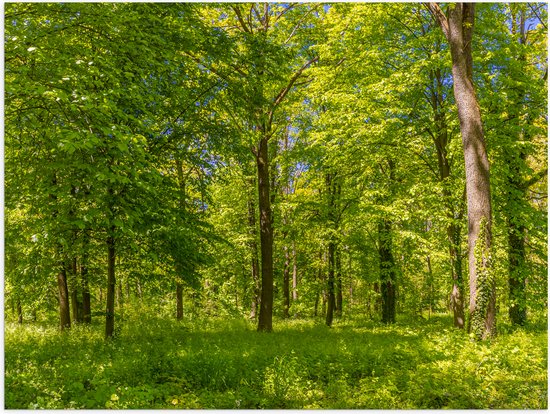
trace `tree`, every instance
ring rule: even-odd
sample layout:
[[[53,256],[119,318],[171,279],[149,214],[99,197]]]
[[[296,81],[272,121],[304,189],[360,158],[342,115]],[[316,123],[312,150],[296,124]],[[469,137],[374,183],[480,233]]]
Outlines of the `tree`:
[[[429,3],[428,6],[446,36],[451,50],[454,93],[460,123],[466,170],[466,190],[468,209],[468,256],[470,283],[469,328],[478,339],[486,339],[496,334],[496,285],[491,270],[491,200],[489,170],[489,164],[483,132],[481,115],[475,91],[473,76],[472,42],[475,16],[475,5],[471,3],[457,3],[453,6],[449,6],[447,17],[436,3]]]

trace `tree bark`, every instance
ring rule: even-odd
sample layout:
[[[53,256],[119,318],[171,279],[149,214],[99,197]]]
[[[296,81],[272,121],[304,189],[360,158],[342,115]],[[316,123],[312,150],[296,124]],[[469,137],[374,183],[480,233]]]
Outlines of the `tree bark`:
[[[248,198],[248,221],[249,235],[250,239],[248,244],[251,254],[251,274],[253,286],[253,293],[251,303],[250,319],[256,319],[257,311],[260,301],[260,294],[261,290],[260,288],[259,265],[257,240],[256,211],[254,200],[254,191],[250,191]],[[249,182],[250,190],[254,190],[255,181],[252,177]]]
[[[23,316],[22,307],[20,299],[18,299],[17,302],[17,308],[18,322],[19,324],[23,324]]]
[[[72,288],[70,293],[71,297],[71,302],[72,316],[73,322],[78,323],[83,323],[82,313],[83,315],[82,303],[79,299],[79,288],[81,284],[81,281],[79,281],[78,274],[77,259],[73,258],[71,261],[70,273],[71,275],[70,279]]]
[[[86,262],[87,260],[87,255],[85,254],[82,258],[82,262],[80,267],[80,271],[82,288],[82,321],[87,324],[91,324],[91,297],[89,287],[88,274],[88,270]]]
[[[449,8],[447,18],[436,3],[430,3],[428,6],[440,25],[448,41],[451,51],[454,94],[457,107],[464,152],[466,177],[466,188],[468,212],[468,256],[470,285],[469,328],[479,340],[491,337],[496,333],[496,285],[491,270],[490,256],[491,242],[491,202],[489,174],[489,165],[482,125],[481,115],[475,92],[473,80],[473,63],[471,43],[473,35],[475,3],[457,3]]]
[[[60,264],[60,268],[57,275],[58,288],[59,298],[60,322],[60,328],[62,331],[71,327],[70,312],[69,299],[69,295],[67,283],[67,270],[64,262]]]
[[[391,323],[395,323],[396,309],[396,291],[395,286],[396,282],[395,265],[392,249],[391,222],[386,219],[382,219],[378,224],[378,243],[380,278],[381,301],[382,313],[382,322],[387,324]]]
[[[336,316],[341,317],[343,312],[343,299],[342,276],[341,254],[341,250],[338,245],[335,254],[335,265],[336,287],[336,305],[335,309],[336,311]]]
[[[258,182],[260,221],[261,279],[261,291],[260,308],[257,331],[268,332],[272,331],[273,284],[273,234],[270,197],[270,182],[268,148],[268,137],[262,136],[259,143],[256,155]]]
[[[107,275],[108,276],[107,285],[106,312],[105,335],[106,338],[110,338],[114,336],[115,313],[115,290],[116,286],[115,271],[115,237],[114,239],[115,226],[111,226],[107,240],[107,260],[108,264]]]
[[[327,290],[327,302],[326,317],[325,322],[327,326],[331,327],[333,321],[335,305],[335,257],[336,243],[332,239],[328,245],[328,267]]]
[[[298,284],[297,267],[297,256],[296,249],[294,241],[293,240],[292,247],[293,262],[292,283],[292,300],[293,304],[297,302],[298,298],[298,292],[297,288]],[[296,310],[294,313],[294,317],[298,316]]]
[[[335,292],[335,258],[337,246],[336,234],[335,234],[338,229],[338,224],[336,208],[337,200],[337,193],[336,174],[327,172],[325,177],[327,193],[327,214],[328,224],[331,231],[329,236],[328,249],[328,266],[327,289],[327,296],[326,325],[330,327],[332,324],[336,305]]]

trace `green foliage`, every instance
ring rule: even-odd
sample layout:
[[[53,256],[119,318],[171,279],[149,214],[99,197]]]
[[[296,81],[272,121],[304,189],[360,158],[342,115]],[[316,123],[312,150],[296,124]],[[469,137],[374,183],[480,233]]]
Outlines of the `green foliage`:
[[[489,228],[489,224],[486,217],[482,217],[479,223],[479,232],[476,240],[474,249],[476,276],[476,306],[471,316],[470,323],[470,331],[472,336],[478,340],[485,339],[488,333],[486,321],[490,303],[495,294],[495,274],[492,263],[491,248],[487,246]],[[494,327],[488,328],[493,329]]]
[[[382,408],[455,408],[547,408],[547,344],[545,331],[535,326],[510,333],[504,332],[490,342],[472,342],[463,332],[448,328],[448,316],[435,316],[429,322],[399,319],[395,326],[388,327],[362,319],[350,320],[331,329],[310,320],[278,321],[273,335],[258,335],[251,323],[238,319],[185,319],[180,323],[146,315],[143,305],[128,308],[126,323],[116,340],[104,342],[101,326],[95,324],[88,328],[77,327],[69,333],[59,333],[55,329],[32,325],[18,326],[9,322],[5,329],[6,377],[5,408],[125,408],[129,409],[192,408]]]

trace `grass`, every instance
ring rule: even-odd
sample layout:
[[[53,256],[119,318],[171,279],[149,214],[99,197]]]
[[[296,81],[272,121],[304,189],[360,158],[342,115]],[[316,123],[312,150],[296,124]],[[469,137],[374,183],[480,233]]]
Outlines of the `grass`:
[[[212,319],[175,321],[159,317],[147,317],[133,309],[115,340],[103,341],[103,325],[99,319],[90,327],[75,327],[68,333],[60,333],[53,326],[5,324],[5,407],[11,409],[40,408],[381,408],[520,408],[547,409],[547,334],[545,329],[534,327],[501,333],[491,342],[473,343],[465,333],[454,330],[448,317],[439,316],[427,321],[403,320],[389,327],[361,319],[336,322],[331,330],[315,320],[276,320],[272,334],[259,334],[249,321]]]

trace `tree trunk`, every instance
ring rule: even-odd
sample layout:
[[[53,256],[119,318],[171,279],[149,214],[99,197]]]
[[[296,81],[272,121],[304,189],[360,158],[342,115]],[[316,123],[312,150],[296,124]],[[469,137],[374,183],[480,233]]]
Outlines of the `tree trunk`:
[[[60,268],[57,275],[59,298],[60,320],[60,328],[62,331],[71,327],[70,313],[69,296],[68,288],[67,283],[67,271],[65,263],[61,263]]]
[[[108,277],[107,284],[106,313],[105,334],[106,338],[110,338],[114,336],[115,313],[115,289],[116,285],[115,272],[115,241],[114,236],[115,228],[113,225],[110,229],[110,233],[107,238],[108,262],[108,266],[107,273]]]
[[[378,223],[378,243],[380,275],[381,304],[382,306],[382,322],[387,324],[391,323],[395,323],[396,309],[396,292],[395,285],[396,281],[394,257],[392,251],[391,221],[384,219]]]
[[[268,139],[264,136],[260,140],[256,157],[257,164],[258,182],[260,221],[261,279],[261,291],[260,308],[257,331],[268,332],[272,331],[273,284],[273,234],[270,199],[270,195],[268,145]]]
[[[178,320],[182,320],[183,318],[183,285],[177,281],[176,286],[176,319]]]
[[[338,246],[335,253],[335,260],[336,292],[336,315],[341,318],[343,311],[343,298],[342,277],[341,254],[341,250]]]
[[[335,242],[331,240],[328,245],[328,263],[327,296],[327,303],[326,318],[325,322],[327,326],[331,326],[333,321],[334,311],[336,303],[335,302],[335,254],[336,246]]]
[[[496,331],[496,289],[495,280],[491,270],[490,256],[491,242],[491,215],[489,165],[482,126],[481,114],[477,100],[473,81],[472,46],[475,3],[458,3],[449,7],[447,19],[436,3],[429,3],[430,9],[438,21],[448,40],[451,52],[454,94],[457,107],[464,152],[466,177],[466,188],[468,212],[468,255],[470,287],[469,328],[478,340],[493,337]]]
[[[80,269],[82,292],[82,321],[87,324],[91,324],[91,297],[89,289],[88,273],[88,269],[86,263],[87,259],[87,255],[83,255]]]
[[[17,308],[18,322],[19,324],[23,324],[23,316],[22,307],[20,299],[18,299],[17,302]]]
[[[248,207],[248,211],[249,247],[251,255],[251,274],[253,286],[253,291],[251,303],[250,319],[256,319],[258,306],[260,301],[260,288],[259,265],[257,240],[256,211],[254,200],[255,196],[254,192],[255,182],[254,178],[250,178],[249,182]]]
[[[71,263],[70,272],[71,276],[70,278],[72,287],[70,295],[71,295],[71,300],[72,318],[74,323],[82,323],[82,313],[83,315],[82,307],[82,303],[79,299],[79,290],[80,284],[78,279],[78,275],[77,258],[72,258]]]
[[[297,274],[297,263],[296,250],[294,240],[292,245],[293,247],[293,262],[292,283],[292,300],[293,304],[297,302],[298,298],[298,294],[297,287],[298,283]],[[298,315],[296,311],[294,313],[294,317],[295,317],[299,316]]]
[[[436,69],[431,72],[431,85],[434,85],[430,98],[430,101],[434,115],[433,124],[436,132],[432,135],[437,154],[439,177],[441,183],[443,183],[443,203],[445,207],[448,224],[446,229],[449,246],[449,256],[451,273],[452,287],[450,297],[450,308],[453,313],[453,322],[455,327],[463,330],[465,321],[464,314],[464,293],[461,250],[460,246],[461,226],[455,222],[462,220],[463,215],[461,207],[459,208],[460,214],[455,213],[456,207],[452,197],[452,194],[448,187],[449,181],[451,177],[450,165],[448,157],[448,146],[449,140],[448,127],[444,107],[445,98],[443,88],[443,76],[440,69]]]

